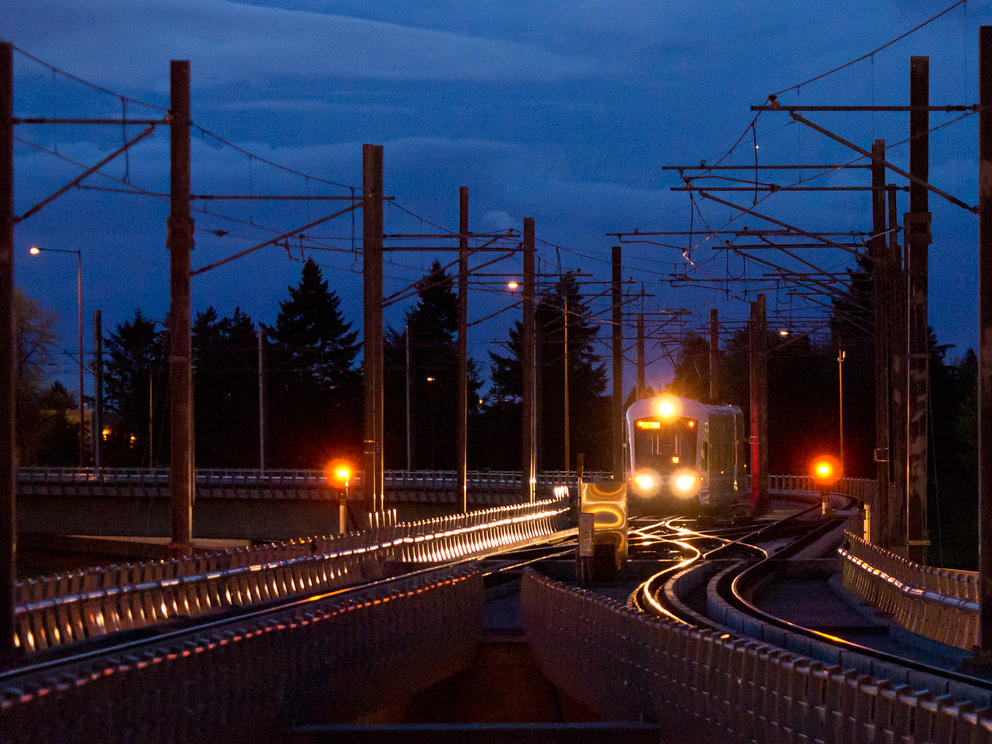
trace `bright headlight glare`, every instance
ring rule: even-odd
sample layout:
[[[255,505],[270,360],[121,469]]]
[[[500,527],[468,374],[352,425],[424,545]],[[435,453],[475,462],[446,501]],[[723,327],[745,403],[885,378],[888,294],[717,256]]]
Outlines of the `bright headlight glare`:
[[[699,484],[699,479],[696,474],[688,472],[684,472],[673,475],[672,482],[673,489],[676,494],[683,496],[693,495],[698,490]]]
[[[659,483],[657,478],[653,474],[647,473],[639,473],[634,476],[633,481],[636,490],[642,493],[649,493],[657,489]]]

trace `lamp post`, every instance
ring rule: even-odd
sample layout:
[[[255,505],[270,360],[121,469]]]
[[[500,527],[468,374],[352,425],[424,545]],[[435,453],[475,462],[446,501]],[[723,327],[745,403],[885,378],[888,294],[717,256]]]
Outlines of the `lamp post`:
[[[79,466],[83,467],[85,463],[85,430],[84,407],[84,369],[83,346],[82,317],[82,288],[81,251],[77,250],[48,248],[41,248],[37,246],[32,246],[29,251],[31,255],[37,255],[43,252],[53,252],[75,254],[77,259],[77,320],[78,342],[79,390]]]
[[[838,363],[838,386],[839,408],[839,461],[841,469],[843,469],[844,463],[844,417],[843,378],[842,367],[843,363],[846,359],[846,351],[839,349],[837,361]]]

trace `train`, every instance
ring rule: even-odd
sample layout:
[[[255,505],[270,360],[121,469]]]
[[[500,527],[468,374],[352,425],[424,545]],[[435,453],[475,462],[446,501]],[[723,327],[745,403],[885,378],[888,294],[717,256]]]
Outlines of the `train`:
[[[746,516],[752,512],[746,480],[748,473],[748,445],[741,408],[733,405],[713,405],[670,394],[664,394],[634,401],[625,413],[625,435],[627,454],[628,509],[631,514],[666,514]]]

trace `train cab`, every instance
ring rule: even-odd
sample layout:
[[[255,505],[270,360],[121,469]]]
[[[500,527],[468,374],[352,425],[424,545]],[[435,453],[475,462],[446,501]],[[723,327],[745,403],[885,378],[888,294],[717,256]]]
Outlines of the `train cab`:
[[[648,514],[712,511],[739,501],[742,489],[744,442],[743,416],[736,406],[715,406],[672,395],[661,395],[637,401],[627,409],[626,422],[631,510]]]

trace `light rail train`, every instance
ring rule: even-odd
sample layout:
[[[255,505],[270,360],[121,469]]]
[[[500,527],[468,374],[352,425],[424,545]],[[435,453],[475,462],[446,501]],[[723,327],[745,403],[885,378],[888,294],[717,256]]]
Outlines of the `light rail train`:
[[[747,442],[741,408],[730,405],[710,405],[668,394],[635,401],[627,410],[625,418],[629,491],[629,509],[632,514],[705,514],[750,512],[746,479]]]

